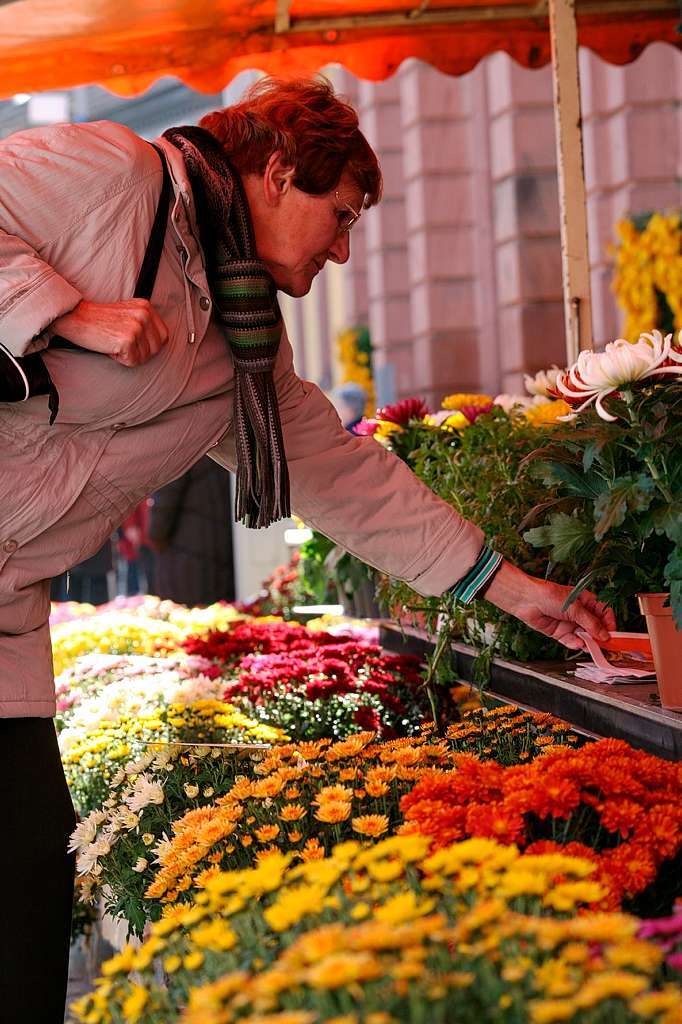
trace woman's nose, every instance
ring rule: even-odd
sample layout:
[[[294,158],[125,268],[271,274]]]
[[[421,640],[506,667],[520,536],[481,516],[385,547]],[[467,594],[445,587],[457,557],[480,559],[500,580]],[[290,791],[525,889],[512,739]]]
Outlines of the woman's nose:
[[[350,232],[347,231],[339,234],[334,244],[329,250],[329,258],[339,264],[343,264],[348,261],[350,254]]]

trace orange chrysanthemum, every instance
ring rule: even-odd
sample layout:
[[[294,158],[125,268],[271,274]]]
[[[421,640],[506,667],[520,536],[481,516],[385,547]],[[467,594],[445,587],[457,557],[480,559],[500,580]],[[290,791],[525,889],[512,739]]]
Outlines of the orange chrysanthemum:
[[[304,862],[314,861],[315,860],[324,859],[325,853],[324,847],[321,845],[317,839],[309,839],[306,843],[301,853],[301,857]]]
[[[339,800],[334,801],[326,801],[319,806],[314,815],[318,821],[331,824],[335,824],[343,821],[349,818],[351,814],[351,803]]]
[[[597,877],[607,893],[602,905],[610,910],[618,907],[624,898],[636,896],[654,881],[662,864],[682,852],[682,808],[679,801],[680,783],[678,766],[632,748],[620,740],[604,740],[576,749],[550,744],[547,752],[530,763],[506,767],[465,754],[455,757],[456,771],[423,773],[420,782],[400,801],[405,821],[400,832],[428,835],[436,848],[469,836],[488,836],[537,852],[554,849],[593,859],[598,869]],[[545,847],[540,840],[550,832],[563,840]],[[506,722],[506,715],[499,713],[498,722]]]
[[[389,824],[388,816],[382,815],[365,815],[356,817],[352,819],[352,827],[355,832],[370,837],[377,837],[384,834],[388,830]]]
[[[256,837],[260,843],[271,843],[280,834],[280,827],[276,824],[266,824],[255,830]]]
[[[281,820],[289,822],[297,821],[305,817],[307,813],[306,809],[300,804],[289,804],[284,806],[280,812],[279,816]]]

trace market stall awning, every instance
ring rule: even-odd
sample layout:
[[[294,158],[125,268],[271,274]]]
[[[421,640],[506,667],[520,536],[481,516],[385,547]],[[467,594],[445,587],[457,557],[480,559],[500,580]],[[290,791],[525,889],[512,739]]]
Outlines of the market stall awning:
[[[389,76],[408,57],[417,57],[450,74],[464,74],[489,52],[505,51],[525,67],[538,67],[551,60],[547,0],[0,0],[0,96],[98,83],[124,96],[140,92],[161,76],[176,76],[195,89],[216,93],[241,70],[254,67],[277,75],[310,74],[329,63],[340,63],[360,77],[377,80]],[[610,62],[620,64],[634,60],[651,41],[665,41],[680,46],[678,0],[576,0],[579,42]]]

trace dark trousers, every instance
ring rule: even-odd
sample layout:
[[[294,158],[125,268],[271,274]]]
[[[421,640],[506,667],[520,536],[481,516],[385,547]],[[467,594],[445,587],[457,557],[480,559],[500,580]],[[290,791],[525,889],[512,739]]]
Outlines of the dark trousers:
[[[0,719],[0,878],[3,884],[0,899],[0,1019],[3,1024],[62,1024],[64,1017],[68,967],[70,924],[73,894],[74,858],[67,854],[68,837],[75,826],[75,815],[62,768],[54,725],[50,718]]]

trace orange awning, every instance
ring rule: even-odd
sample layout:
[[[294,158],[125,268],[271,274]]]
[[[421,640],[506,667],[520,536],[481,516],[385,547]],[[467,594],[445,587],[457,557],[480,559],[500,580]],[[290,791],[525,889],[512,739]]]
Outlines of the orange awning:
[[[0,0],[0,96],[98,83],[123,96],[139,93],[161,76],[175,76],[198,90],[217,93],[242,69],[255,68],[279,75],[309,74],[330,63],[339,63],[358,76],[374,80],[390,76],[407,57],[417,57],[448,73],[461,75],[492,51],[505,51],[525,67],[539,67],[551,60],[546,0]],[[678,0],[576,0],[580,43],[610,62],[620,64],[634,60],[650,42],[658,40],[680,46]]]

